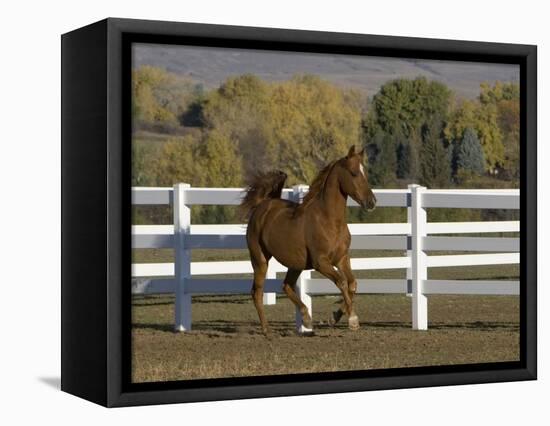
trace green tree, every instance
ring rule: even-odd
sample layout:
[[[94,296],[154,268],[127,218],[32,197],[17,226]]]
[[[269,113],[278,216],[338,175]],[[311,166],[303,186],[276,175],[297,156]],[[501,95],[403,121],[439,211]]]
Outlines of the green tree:
[[[422,146],[420,152],[420,173],[421,183],[429,188],[444,188],[449,186],[450,180],[450,170],[449,157],[447,151],[443,143],[443,138],[442,123],[440,117],[435,116],[423,125],[422,130]]]
[[[462,140],[455,144],[454,147],[453,161],[456,171],[463,170],[478,174],[482,174],[484,171],[484,157],[481,145],[474,130],[470,128],[466,128]]]
[[[389,135],[380,130],[371,141],[369,145],[369,183],[374,186],[384,188],[395,186],[396,176],[395,172],[397,165],[397,151],[394,139]]]
[[[448,113],[451,91],[442,83],[429,81],[422,76],[413,80],[407,79],[397,79],[384,84],[373,98],[366,122],[367,130],[371,135],[375,134],[378,128],[391,135],[401,134],[407,139],[416,131],[432,116],[437,115],[444,120]]]
[[[418,156],[419,144],[418,132],[416,131],[407,138],[402,135],[397,135],[395,139],[397,150],[397,163],[396,174],[399,179],[415,180],[418,173]]]
[[[502,135],[503,151],[503,159],[500,165],[502,170],[501,177],[515,180],[519,180],[519,149],[520,127],[520,92],[518,83],[504,83],[496,81],[493,86],[486,83],[481,85],[480,100],[481,104],[496,108],[498,124]]]
[[[504,100],[515,100],[519,99],[520,93],[519,85],[513,82],[507,83],[496,81],[492,87],[489,83],[482,83],[480,86],[480,92],[479,99],[482,104],[495,104],[500,102]]]
[[[504,164],[505,152],[502,134],[499,124],[499,116],[496,104],[469,100],[461,100],[453,108],[445,129],[445,135],[448,140],[460,140],[466,128],[472,128],[476,133],[483,149],[485,161],[485,169],[492,172]],[[489,99],[490,95],[485,97]]]

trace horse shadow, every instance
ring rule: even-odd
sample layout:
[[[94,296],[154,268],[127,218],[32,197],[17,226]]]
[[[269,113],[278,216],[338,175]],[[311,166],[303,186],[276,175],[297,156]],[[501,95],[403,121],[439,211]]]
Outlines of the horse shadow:
[[[201,333],[239,335],[263,335],[257,321],[248,321],[202,320],[193,322],[192,332]],[[464,329],[480,331],[519,331],[519,324],[512,322],[503,322],[473,321],[475,322],[441,323],[429,323],[428,330],[439,331]],[[369,329],[390,330],[412,330],[410,322],[388,321],[364,321],[361,326],[361,330],[367,333]],[[295,326],[293,321],[270,321],[270,329],[273,333],[284,337],[295,334]],[[173,324],[167,323],[132,323],[133,329],[150,330],[165,332],[175,333]],[[347,323],[343,320],[340,324],[332,325],[322,322],[314,325],[314,330],[323,331],[343,331],[348,329]],[[307,332],[304,336],[308,336]]]

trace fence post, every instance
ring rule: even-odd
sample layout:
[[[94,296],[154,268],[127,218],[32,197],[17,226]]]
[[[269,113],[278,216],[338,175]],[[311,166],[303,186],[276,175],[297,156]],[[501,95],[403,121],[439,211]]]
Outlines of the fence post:
[[[411,245],[412,257],[411,261],[412,295],[412,327],[416,330],[427,330],[428,326],[427,298],[423,293],[423,283],[427,278],[427,256],[422,247],[424,237],[426,236],[427,226],[427,220],[426,211],[422,206],[422,195],[426,188],[416,185],[410,185],[411,195]]]
[[[312,300],[307,291],[308,281],[311,277],[311,270],[303,270],[299,277],[296,284],[296,291],[301,300],[306,306],[311,317],[313,317],[312,308]],[[301,203],[304,196],[310,187],[306,185],[295,185],[293,188],[293,198],[296,203]],[[310,333],[314,330],[305,327],[302,322],[302,317],[300,311],[296,309],[295,319],[296,323],[296,329],[298,333]]]
[[[276,293],[264,293],[263,298],[263,304],[266,305],[272,305],[276,304]],[[268,267],[268,270],[266,276],[267,279],[275,279],[276,277],[276,272],[275,272],[273,267]]]
[[[185,249],[185,235],[190,233],[191,213],[190,209],[185,203],[185,190],[191,186],[188,184],[181,183],[174,185],[173,195],[174,235],[174,258],[175,278],[175,331],[191,331],[191,295],[185,291],[186,281],[190,276],[190,267],[191,260],[190,251]]]
[[[407,289],[406,296],[408,297],[412,297],[412,246],[407,244],[408,247],[406,253],[410,263],[410,266],[406,270]],[[408,207],[407,208],[407,222],[411,227],[411,234],[408,235],[411,237],[412,231],[412,193],[413,189],[411,189],[417,185],[412,184],[408,184],[408,189],[409,191],[407,195],[408,196],[407,203]]]

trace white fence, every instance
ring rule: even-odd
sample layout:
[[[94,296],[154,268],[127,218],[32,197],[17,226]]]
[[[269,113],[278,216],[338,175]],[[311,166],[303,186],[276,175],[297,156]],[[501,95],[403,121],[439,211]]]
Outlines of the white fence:
[[[426,208],[519,209],[519,190],[431,190],[412,184],[407,190],[375,190],[378,207],[407,207],[409,221],[402,223],[349,224],[353,249],[403,250],[404,256],[375,258],[352,258],[353,270],[394,269],[407,269],[407,279],[358,279],[358,293],[401,293],[411,295],[413,329],[424,330],[428,327],[427,294],[519,295],[519,281],[445,280],[427,280],[427,272],[429,267],[511,264],[519,264],[519,238],[437,236],[437,234],[455,234],[509,232],[519,232],[519,221],[427,223]],[[132,188],[132,201],[133,205],[173,205],[174,225],[136,225],[132,227],[132,248],[173,248],[175,252],[175,263],[132,264],[132,277],[149,279],[135,282],[131,291],[142,294],[159,293],[175,293],[175,329],[181,331],[191,330],[191,296],[195,294],[250,294],[252,279],[228,278],[228,275],[253,273],[250,261],[191,262],[191,249],[246,249],[246,225],[191,225],[191,205],[238,205],[243,194],[241,188],[192,188],[186,184],[178,184],[171,188]],[[324,294],[339,294],[337,287],[327,279],[311,279],[311,271],[303,271],[297,283],[300,296],[311,312],[311,295]],[[286,272],[286,267],[271,259],[265,285],[266,295],[263,302],[275,304],[275,293],[282,293],[282,280],[276,278],[276,272]],[[301,185],[283,191],[282,197],[300,202],[309,187]],[[427,255],[426,251],[453,251],[486,252],[482,254]],[[296,321],[298,331],[308,331],[302,326],[300,316],[297,312]],[[202,275],[223,275],[221,279],[197,278]],[[348,206],[358,206],[350,198]]]

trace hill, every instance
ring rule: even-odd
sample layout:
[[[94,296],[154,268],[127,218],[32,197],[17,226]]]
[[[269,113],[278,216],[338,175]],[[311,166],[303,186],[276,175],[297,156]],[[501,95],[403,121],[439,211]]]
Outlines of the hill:
[[[374,94],[386,81],[397,78],[413,78],[420,76],[444,83],[461,97],[472,98],[478,96],[480,83],[500,81],[505,82],[519,82],[519,67],[514,65],[409,59],[302,53],[181,46],[138,44],[134,47],[134,66],[151,65],[164,68],[169,71],[188,76],[210,88],[219,86],[227,77],[249,73],[254,74],[264,80],[271,81],[289,80],[295,74],[315,74],[340,86],[351,87]]]

